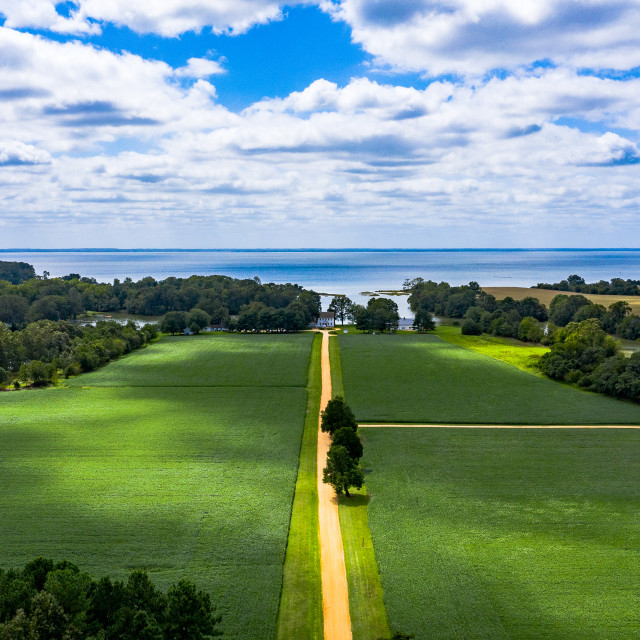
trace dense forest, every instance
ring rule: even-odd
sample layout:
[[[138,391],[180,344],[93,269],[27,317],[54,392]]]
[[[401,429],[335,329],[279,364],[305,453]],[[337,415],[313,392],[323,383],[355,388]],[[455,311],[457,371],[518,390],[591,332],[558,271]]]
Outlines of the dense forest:
[[[543,283],[539,283],[534,287],[536,288],[594,294],[623,295],[640,295],[640,280],[636,280],[615,278],[610,281],[603,280],[593,283],[586,283],[583,277],[574,274],[569,276],[566,280],[551,284]]]
[[[222,634],[219,629],[220,617],[216,615],[209,594],[199,590],[189,581],[181,579],[164,593],[157,589],[144,571],[132,571],[126,582],[112,581],[108,576],[96,581],[69,561],[55,563],[51,559],[37,558],[21,569],[0,570],[0,640],[79,640],[87,638],[106,640],[174,640],[178,639],[205,640]]]

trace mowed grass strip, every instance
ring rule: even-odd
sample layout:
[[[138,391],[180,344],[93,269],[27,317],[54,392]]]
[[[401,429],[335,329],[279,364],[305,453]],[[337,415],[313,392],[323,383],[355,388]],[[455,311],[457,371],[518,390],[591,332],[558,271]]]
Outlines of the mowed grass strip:
[[[368,522],[367,509],[369,499],[366,484],[361,490],[351,489],[351,498],[343,496],[339,498],[339,515],[349,593],[349,605],[353,640],[376,640],[390,635],[383,599],[383,593]],[[332,390],[333,396],[344,395],[341,371],[338,340],[332,336],[329,343],[329,351],[331,367]]]
[[[321,392],[321,354],[322,336],[316,335],[313,342],[308,374],[306,415],[294,498],[285,560],[276,634],[277,640],[289,640],[293,638],[302,638],[310,640],[322,640],[323,634],[322,585],[320,565],[318,496],[317,487],[317,455],[318,421]]]
[[[5,393],[0,396],[0,567],[21,566],[38,555],[70,559],[96,578],[107,574],[122,579],[134,567],[148,570],[152,579],[163,588],[185,576],[210,593],[222,616],[225,639],[273,639],[280,594],[287,537],[307,399],[305,389],[165,388],[58,389]]]
[[[68,381],[68,386],[184,386],[207,387],[213,386],[272,387],[296,386],[305,388],[312,337],[311,333],[287,335],[236,334],[184,336],[166,337],[144,349],[128,355],[90,374],[80,376]]]
[[[640,638],[638,616],[640,525],[640,433],[634,430],[537,430],[391,429],[365,429],[365,465],[368,470],[367,484],[372,494],[369,517],[391,628],[416,633],[416,640],[483,640],[507,638],[514,640],[612,640]]]
[[[479,336],[461,334],[461,328],[449,325],[439,325],[435,332],[438,337],[445,341],[492,357],[539,377],[544,377],[535,364],[540,356],[549,351],[549,347],[538,345],[528,344],[515,339],[494,336],[483,334]]]
[[[453,424],[640,424],[640,406],[634,404],[579,390],[520,371],[515,367],[485,355],[446,342],[433,335],[356,335],[339,337],[342,373],[346,399],[360,422],[448,423]]]

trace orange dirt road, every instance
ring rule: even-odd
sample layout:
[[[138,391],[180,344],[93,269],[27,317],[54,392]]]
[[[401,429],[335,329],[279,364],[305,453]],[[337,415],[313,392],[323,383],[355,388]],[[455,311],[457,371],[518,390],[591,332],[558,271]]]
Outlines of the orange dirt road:
[[[640,429],[640,425],[466,425],[444,424],[358,424],[359,428],[457,428],[480,429]]]
[[[326,458],[330,445],[330,436],[318,429],[317,467],[318,481],[320,545],[324,624],[324,640],[352,640],[349,607],[348,587],[338,512],[338,502],[332,487],[322,482],[322,471],[326,463]],[[322,380],[321,411],[331,398],[331,384],[329,350],[329,334],[324,330],[321,357]]]

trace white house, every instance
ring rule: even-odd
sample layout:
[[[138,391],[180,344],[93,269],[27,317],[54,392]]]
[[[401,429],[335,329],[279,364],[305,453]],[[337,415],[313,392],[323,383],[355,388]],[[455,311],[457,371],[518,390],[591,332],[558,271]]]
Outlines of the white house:
[[[399,321],[398,326],[398,330],[414,330],[414,319],[412,318],[400,318]]]
[[[335,328],[335,312],[321,312],[317,320],[316,327],[319,328]]]

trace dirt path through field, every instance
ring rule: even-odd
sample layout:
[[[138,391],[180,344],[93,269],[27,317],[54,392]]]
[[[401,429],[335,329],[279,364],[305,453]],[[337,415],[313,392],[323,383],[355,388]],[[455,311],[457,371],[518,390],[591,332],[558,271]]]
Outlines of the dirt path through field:
[[[640,429],[640,425],[466,425],[444,424],[359,424],[359,428],[457,428],[480,429]]]
[[[347,580],[338,511],[338,503],[332,486],[322,483],[322,474],[330,444],[330,436],[318,429],[318,456],[317,460],[318,478],[319,516],[322,584],[324,623],[324,640],[348,640],[352,639]],[[331,396],[331,382],[329,352],[329,334],[324,330],[321,357],[322,381],[321,410],[325,407]]]

